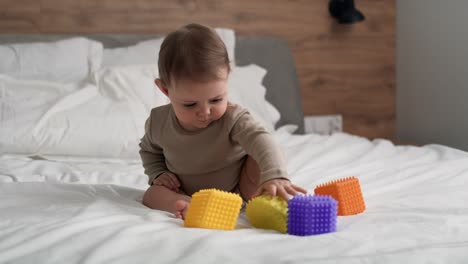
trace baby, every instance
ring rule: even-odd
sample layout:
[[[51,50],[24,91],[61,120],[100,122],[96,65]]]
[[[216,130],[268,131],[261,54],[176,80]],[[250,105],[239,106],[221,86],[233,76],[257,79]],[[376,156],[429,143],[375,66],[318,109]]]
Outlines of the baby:
[[[150,186],[144,194],[143,203],[148,207],[173,213],[178,218],[184,218],[193,193],[202,189],[212,188],[239,193],[246,202],[253,197],[265,193],[273,197],[278,195],[286,199],[299,192],[306,193],[304,189],[292,184],[288,179],[287,169],[279,147],[267,130],[254,120],[247,110],[228,101],[228,91],[227,82],[230,71],[230,64],[226,48],[223,42],[213,29],[197,24],[189,24],[168,35],[161,46],[158,64],[160,78],[155,80],[157,87],[170,99],[170,104],[154,108],[145,124],[145,133],[140,144],[140,153],[145,171],[149,178]]]

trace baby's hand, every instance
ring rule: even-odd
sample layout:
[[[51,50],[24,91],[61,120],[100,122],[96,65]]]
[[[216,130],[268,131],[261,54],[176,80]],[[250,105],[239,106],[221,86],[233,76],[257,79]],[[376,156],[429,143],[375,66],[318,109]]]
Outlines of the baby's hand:
[[[285,200],[289,200],[291,194],[293,196],[299,193],[298,192],[306,194],[307,190],[293,184],[289,180],[283,179],[274,179],[267,181],[260,185],[253,197],[255,197],[265,193],[270,195],[273,199],[277,194]]]
[[[172,173],[168,172],[165,172],[160,175],[154,180],[152,181],[153,185],[158,185],[163,186],[167,188],[176,192],[179,192],[180,184],[180,183],[176,175]]]

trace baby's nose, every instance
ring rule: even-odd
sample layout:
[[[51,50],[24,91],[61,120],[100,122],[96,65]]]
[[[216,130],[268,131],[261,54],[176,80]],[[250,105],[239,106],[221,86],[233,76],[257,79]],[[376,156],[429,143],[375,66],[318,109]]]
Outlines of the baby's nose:
[[[200,110],[199,114],[203,116],[210,115],[211,113],[211,107],[205,106],[206,107],[202,107]]]

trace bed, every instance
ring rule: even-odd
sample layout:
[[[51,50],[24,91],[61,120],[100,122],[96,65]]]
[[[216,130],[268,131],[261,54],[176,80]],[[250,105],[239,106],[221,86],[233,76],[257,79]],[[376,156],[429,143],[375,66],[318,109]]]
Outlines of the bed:
[[[148,182],[140,162],[135,156],[135,143],[142,128],[130,128],[144,122],[142,114],[147,112],[149,103],[164,103],[163,99],[145,100],[137,90],[127,91],[122,73],[132,70],[138,73],[151,71],[149,66],[121,67],[119,73],[102,71],[91,80],[87,77],[69,85],[69,80],[52,84],[43,81],[39,84],[31,78],[18,84],[13,78],[2,77],[0,86],[2,109],[0,133],[0,263],[348,263],[467,263],[468,256],[468,153],[442,145],[410,146],[397,146],[384,139],[371,140],[345,133],[335,133],[331,135],[304,134],[299,88],[291,55],[285,40],[269,37],[240,37],[231,42],[238,70],[233,73],[238,77],[231,84],[239,88],[235,99],[248,105],[262,119],[272,125],[271,132],[280,144],[288,162],[288,168],[292,181],[312,192],[318,184],[350,176],[359,178],[367,209],[361,214],[338,217],[337,232],[305,237],[282,234],[272,230],[254,229],[242,211],[234,231],[183,228],[183,222],[168,213],[147,208],[140,203]],[[103,48],[112,49],[125,48],[157,37],[145,35],[90,35],[84,37],[103,43]],[[70,36],[48,35],[1,35],[0,46],[10,43],[55,42]],[[96,131],[104,127],[115,131],[118,136],[100,139],[105,143],[94,142]],[[245,83],[254,85],[265,100],[252,100],[252,90],[241,90]],[[140,107],[124,105],[124,98],[133,97]],[[109,110],[122,114],[121,119],[108,120]],[[88,84],[94,81],[106,89],[97,91]],[[60,130],[62,124],[75,130],[75,134]],[[86,119],[72,110],[82,106]],[[46,53],[48,61],[57,53]],[[85,112],[98,105],[106,107]],[[65,74],[59,78],[76,78]],[[33,126],[17,127],[32,122]],[[18,129],[26,131],[18,137]],[[18,100],[11,97],[18,92]],[[102,96],[98,104],[95,96]],[[28,89],[35,85],[34,93]],[[116,130],[115,124],[124,126]],[[264,107],[269,102],[273,107]],[[17,121],[7,123],[12,118]]]

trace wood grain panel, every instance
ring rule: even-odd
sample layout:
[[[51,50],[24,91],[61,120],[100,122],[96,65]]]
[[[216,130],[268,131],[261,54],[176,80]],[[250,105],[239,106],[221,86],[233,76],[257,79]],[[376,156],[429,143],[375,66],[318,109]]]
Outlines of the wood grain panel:
[[[38,25],[40,18],[40,2],[33,0],[0,0],[0,32],[7,33],[19,33],[23,32],[26,33],[30,32],[36,33],[40,31]]]
[[[187,23],[194,22],[203,23],[211,26],[234,28],[239,35],[269,35],[287,39],[294,55],[303,97],[303,108],[306,115],[339,114],[343,115],[344,131],[371,138],[383,137],[391,139],[394,137],[395,105],[395,0],[355,0],[356,4],[366,17],[364,22],[352,25],[339,25],[328,15],[328,0],[228,0],[181,0],[175,1],[151,0],[0,0],[0,33],[68,33],[72,34],[87,33],[150,33],[165,34]]]

